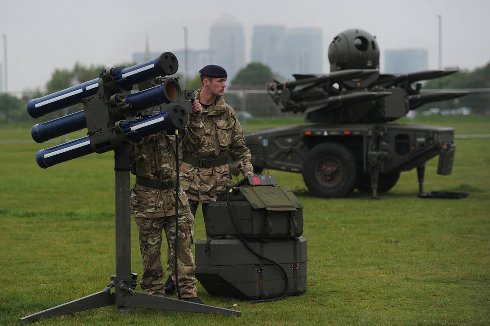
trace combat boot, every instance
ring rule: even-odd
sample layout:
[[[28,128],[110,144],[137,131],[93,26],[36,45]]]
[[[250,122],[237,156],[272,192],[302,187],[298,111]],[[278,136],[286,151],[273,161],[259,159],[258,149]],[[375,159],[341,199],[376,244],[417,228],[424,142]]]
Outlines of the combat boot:
[[[164,285],[165,294],[170,295],[176,293],[176,288],[175,283],[172,278],[173,277],[169,276],[165,284]]]

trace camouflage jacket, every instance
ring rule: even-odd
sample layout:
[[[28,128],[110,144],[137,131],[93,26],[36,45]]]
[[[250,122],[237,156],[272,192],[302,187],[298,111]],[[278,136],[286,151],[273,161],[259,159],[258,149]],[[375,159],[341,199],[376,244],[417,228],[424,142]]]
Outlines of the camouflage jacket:
[[[227,163],[211,167],[200,167],[191,165],[189,158],[195,159],[206,159],[212,162],[222,161],[228,157],[236,164],[238,169],[244,176],[253,173],[250,150],[246,147],[241,126],[232,107],[227,104],[223,98],[219,97],[214,105],[210,106],[200,114],[191,113],[190,118],[186,126],[184,140],[184,158],[181,167],[181,181],[182,187],[190,200],[205,202],[211,202],[216,201],[217,196],[233,185]],[[198,91],[196,97],[200,97]]]
[[[132,172],[137,178],[136,183],[133,187],[131,193],[131,209],[135,217],[154,218],[158,217],[175,216],[175,196],[176,168],[175,155],[176,151],[175,146],[175,135],[168,135],[163,131],[156,134],[146,136],[138,143],[132,146],[132,158],[131,160]],[[167,189],[158,189],[138,184],[138,176],[148,180],[164,182],[170,185]],[[179,193],[179,215],[186,214],[189,210],[188,200],[184,192],[180,188]]]

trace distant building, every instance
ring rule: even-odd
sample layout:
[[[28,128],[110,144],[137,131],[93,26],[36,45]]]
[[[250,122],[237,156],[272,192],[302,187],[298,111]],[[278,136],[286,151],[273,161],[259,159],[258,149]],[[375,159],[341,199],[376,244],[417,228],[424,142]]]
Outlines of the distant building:
[[[282,26],[268,25],[254,26],[252,45],[252,61],[257,61],[266,64],[271,68],[273,72],[278,74],[285,79],[291,79],[293,74],[297,73],[302,74],[306,74],[311,73],[316,74],[323,73],[323,64],[324,60],[323,49],[323,38],[321,29],[308,27],[287,29]]]
[[[270,67],[273,72],[283,76],[287,69],[286,57],[284,51],[284,47],[286,39],[286,29],[284,26],[274,25],[259,25],[253,27],[251,54],[251,58],[252,62],[260,62]]]
[[[428,69],[428,53],[427,49],[419,48],[414,48],[410,49],[390,49],[384,50],[384,66],[380,70],[386,73],[402,74],[420,71]]]
[[[319,74],[323,73],[324,56],[323,51],[323,37],[321,29],[308,27],[287,29],[286,27],[278,25],[260,25],[253,28],[251,52],[251,61],[262,63],[270,67],[274,73],[285,79],[293,79],[292,74]],[[231,81],[239,70],[245,67],[245,45],[244,28],[233,16],[225,15],[210,26],[209,43],[209,50],[188,50],[187,54],[188,58],[187,73],[185,60],[186,56],[184,48],[172,51],[177,57],[179,61],[179,68],[178,73],[183,75],[188,74],[188,78],[193,78],[204,65],[211,64],[217,64],[225,68],[228,74],[228,80]],[[144,51],[132,53],[132,59],[135,64],[149,60],[158,56],[162,52],[150,52],[147,40]]]
[[[288,75],[295,73],[305,74],[312,73],[316,73],[318,74],[323,72],[323,61],[324,57],[323,52],[323,43],[322,30],[319,28],[294,28],[288,30],[288,33],[285,44],[285,49],[287,66],[290,70]]]
[[[218,21],[211,25],[209,37],[209,45],[210,57],[209,64],[217,64],[223,67],[227,70],[229,80],[232,80],[236,73],[245,66],[245,46],[244,29],[241,23],[231,16],[227,15],[223,15]]]

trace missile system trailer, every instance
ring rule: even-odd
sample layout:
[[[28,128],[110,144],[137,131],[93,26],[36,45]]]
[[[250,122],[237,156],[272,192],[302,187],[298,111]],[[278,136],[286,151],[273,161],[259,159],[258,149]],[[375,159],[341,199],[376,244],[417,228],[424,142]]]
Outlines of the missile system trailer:
[[[253,164],[257,172],[266,169],[289,171],[302,173],[304,181],[310,192],[318,196],[327,198],[348,196],[354,189],[364,192],[371,192],[373,197],[390,190],[397,182],[402,172],[417,168],[420,195],[424,194],[423,186],[426,161],[439,156],[437,173],[441,175],[451,175],[455,151],[453,128],[403,124],[394,122],[426,103],[457,98],[468,94],[460,91],[442,92],[423,92],[420,81],[443,77],[456,71],[436,70],[423,71],[403,75],[383,74],[379,72],[379,50],[375,37],[357,28],[342,32],[334,38],[329,49],[330,73],[321,75],[293,75],[296,80],[284,82],[274,81],[268,88],[269,94],[283,112],[304,113],[305,124],[296,126],[252,132],[245,135],[246,142],[251,151]]]

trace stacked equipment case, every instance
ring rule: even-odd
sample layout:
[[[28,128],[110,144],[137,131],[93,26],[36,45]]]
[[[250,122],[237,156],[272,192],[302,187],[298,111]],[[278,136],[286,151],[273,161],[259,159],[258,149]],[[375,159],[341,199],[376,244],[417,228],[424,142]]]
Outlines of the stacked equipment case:
[[[239,185],[213,203],[208,205],[206,225],[207,240],[196,240],[196,276],[208,293],[219,296],[228,296],[256,300],[273,300],[289,295],[298,295],[306,292],[306,271],[307,251],[306,240],[303,236],[303,213],[301,204],[290,190],[276,185],[273,177],[256,175],[245,178],[243,184]]]

